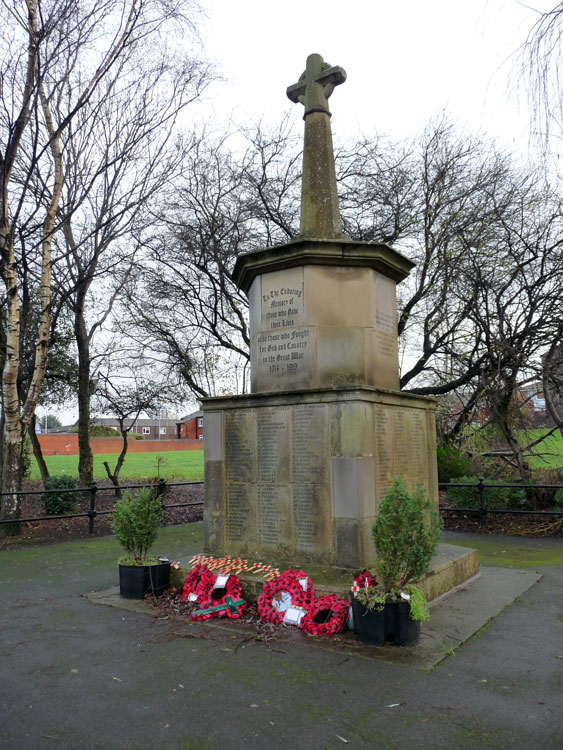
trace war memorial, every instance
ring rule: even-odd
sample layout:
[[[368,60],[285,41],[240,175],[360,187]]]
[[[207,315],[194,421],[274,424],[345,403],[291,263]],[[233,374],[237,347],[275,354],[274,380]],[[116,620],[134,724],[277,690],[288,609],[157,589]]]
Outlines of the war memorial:
[[[328,100],[335,87],[347,80],[343,69],[326,64],[318,53],[308,56],[305,73],[286,92],[291,101],[303,104],[305,124],[300,232],[292,241],[238,257],[232,277],[249,298],[251,345],[251,394],[205,399],[205,471],[204,552],[210,555],[226,555],[264,561],[277,566],[314,566],[335,581],[373,563],[375,553],[370,533],[379,502],[397,474],[412,488],[419,482],[437,504],[438,500],[434,400],[399,391],[396,285],[405,279],[415,264],[385,243],[351,241],[341,231]],[[424,587],[431,599],[478,572],[477,554],[442,544],[429,576],[434,582]]]

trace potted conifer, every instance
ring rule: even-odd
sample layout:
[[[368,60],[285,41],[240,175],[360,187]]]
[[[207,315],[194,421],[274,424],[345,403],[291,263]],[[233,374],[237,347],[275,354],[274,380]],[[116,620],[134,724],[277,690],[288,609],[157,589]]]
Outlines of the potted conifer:
[[[390,640],[400,645],[412,645],[419,640],[421,622],[428,619],[429,615],[424,596],[414,583],[427,572],[431,559],[440,540],[441,520],[437,510],[423,488],[418,483],[413,493],[409,493],[401,477],[395,477],[392,485],[379,505],[377,519],[371,528],[377,555],[375,566],[375,581],[368,582],[355,591],[352,601],[355,632],[362,641],[376,645],[381,645]]]
[[[119,559],[120,594],[127,598],[143,598],[147,592],[151,592],[158,597],[169,586],[170,574],[170,561],[165,558],[150,557],[148,553],[155,541],[162,521],[163,511],[161,500],[152,488],[141,488],[135,497],[130,491],[124,492],[123,497],[115,504],[111,527],[127,554]]]

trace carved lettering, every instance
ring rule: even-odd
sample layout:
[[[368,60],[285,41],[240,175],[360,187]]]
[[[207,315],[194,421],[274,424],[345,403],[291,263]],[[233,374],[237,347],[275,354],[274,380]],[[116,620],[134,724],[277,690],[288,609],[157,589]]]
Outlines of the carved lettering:
[[[235,542],[245,542],[245,530],[249,519],[250,513],[249,500],[246,486],[241,484],[232,484],[227,487],[226,520],[226,537],[228,541]]]
[[[242,411],[226,411],[225,416],[225,443],[226,473],[227,481],[238,481],[249,482],[255,480],[256,454],[255,448],[256,440],[256,420],[253,412]]]
[[[283,519],[276,485],[258,485],[258,507],[259,529],[259,538],[260,544],[267,546],[277,546],[282,540],[282,531]]]
[[[293,507],[294,527],[295,545],[297,549],[304,550],[315,550],[316,546],[316,537],[315,516],[314,509],[315,505],[314,498],[315,486],[311,484],[300,484],[296,483],[293,487]]]

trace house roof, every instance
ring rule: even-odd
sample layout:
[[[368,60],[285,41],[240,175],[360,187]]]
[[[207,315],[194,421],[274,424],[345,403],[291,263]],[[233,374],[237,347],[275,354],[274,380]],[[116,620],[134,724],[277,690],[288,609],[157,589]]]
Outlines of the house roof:
[[[180,418],[177,422],[178,424],[182,424],[191,420],[195,418],[202,417],[203,417],[203,411],[199,410],[190,413],[187,415]]]

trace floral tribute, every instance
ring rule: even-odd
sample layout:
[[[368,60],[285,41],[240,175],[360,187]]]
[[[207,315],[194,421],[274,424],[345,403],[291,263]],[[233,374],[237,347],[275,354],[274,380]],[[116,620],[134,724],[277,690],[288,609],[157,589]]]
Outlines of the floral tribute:
[[[208,570],[205,565],[196,564],[192,569],[186,578],[184,584],[182,596],[182,601],[194,601],[198,599],[197,590],[204,573],[204,572]]]
[[[197,601],[199,609],[191,614],[190,619],[195,620],[226,616],[232,619],[237,619],[246,605],[241,596],[241,587],[239,578],[235,575],[215,573],[205,565],[195,564],[185,580],[182,597],[182,601]],[[226,581],[218,580],[221,575]]]
[[[349,618],[350,603],[334,595],[323,595],[316,599],[312,606],[303,617],[300,627],[306,632],[312,635],[318,636],[323,635],[333,635],[339,633],[345,626]],[[321,616],[322,620],[316,620]]]
[[[280,625],[284,619],[285,613],[288,607],[302,607],[307,610],[312,606],[314,599],[313,585],[309,576],[302,570],[289,569],[273,580],[266,582],[257,600],[257,608],[262,621]],[[286,606],[282,608],[276,607],[276,602],[285,602]],[[286,600],[289,594],[289,601]]]
[[[229,595],[224,597],[224,602],[204,609],[200,609],[193,612],[190,617],[191,620],[204,620],[225,615],[225,614],[231,619],[236,619],[240,617],[244,608],[246,607],[246,601],[242,599],[235,600]]]
[[[311,635],[329,635],[336,634],[344,628],[349,618],[349,603],[335,595],[325,595],[315,599],[313,583],[308,575],[304,571],[291,569],[286,571],[273,581],[268,581],[264,584],[263,591],[258,598],[257,606],[260,617],[267,622],[275,624],[282,624],[285,620],[285,615],[289,607],[298,607],[306,611],[298,621],[298,626]]]

